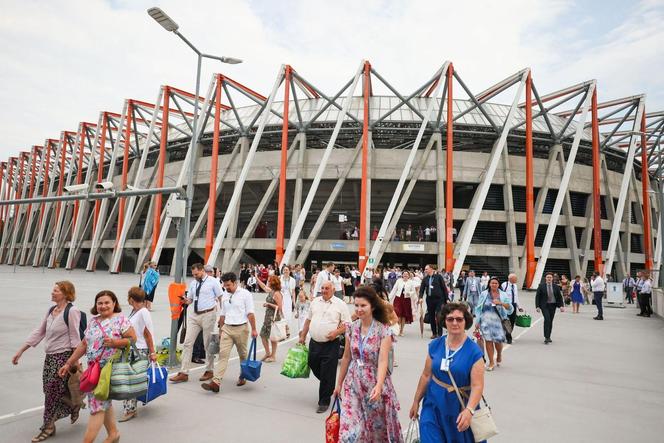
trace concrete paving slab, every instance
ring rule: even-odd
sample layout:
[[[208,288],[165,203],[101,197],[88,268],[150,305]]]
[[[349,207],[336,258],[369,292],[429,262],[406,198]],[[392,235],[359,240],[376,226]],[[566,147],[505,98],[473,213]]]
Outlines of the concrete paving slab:
[[[535,442],[664,441],[664,386],[661,381],[664,371],[664,322],[658,318],[639,318],[633,305],[623,309],[605,308],[605,322],[593,321],[594,306],[583,306],[581,314],[557,314],[552,345],[543,345],[541,316],[533,312],[535,325],[527,330],[517,328],[516,334],[523,334],[505,352],[503,366],[486,376],[486,394],[501,432],[492,442]],[[231,362],[221,393],[216,395],[202,391],[195,372],[188,383],[170,386],[168,395],[139,410],[139,418],[119,425],[124,442],[307,442],[323,441],[324,414],[316,414],[317,379],[291,380],[278,374],[286,351],[296,341],[292,339],[279,347],[278,362],[264,365],[260,381],[238,388],[233,385],[240,368],[237,359]],[[126,309],[126,290],[139,281],[136,275],[22,268],[0,266],[3,305],[0,316],[0,442],[29,441],[41,423],[41,371],[44,348],[32,349],[26,352],[19,366],[10,365],[11,357],[47,311],[53,282],[68,279],[75,283],[78,292],[77,305],[89,310],[95,293],[102,289],[114,289]],[[402,425],[407,427],[407,415],[423,364],[430,333],[420,338],[418,325],[412,324],[397,344],[395,369],[393,379],[402,408],[400,414]],[[153,316],[158,337],[167,336],[169,329],[169,318],[166,294],[169,278],[163,276],[155,300]],[[88,415],[84,410],[78,423],[72,426],[62,419],[52,443],[81,441]],[[533,311],[533,293],[524,293],[521,298],[527,308]],[[263,294],[255,296],[261,323]]]

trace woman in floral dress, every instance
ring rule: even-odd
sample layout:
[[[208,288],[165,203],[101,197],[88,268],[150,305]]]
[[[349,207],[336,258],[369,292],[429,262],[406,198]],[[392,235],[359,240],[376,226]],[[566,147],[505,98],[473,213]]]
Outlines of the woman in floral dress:
[[[265,355],[261,360],[268,363],[276,361],[276,353],[278,342],[270,340],[271,330],[273,321],[283,319],[283,297],[281,291],[281,281],[279,276],[273,275],[269,277],[267,285],[263,284],[259,279],[258,283],[264,292],[268,292],[268,296],[266,297],[266,301],[263,305],[265,312],[264,322],[260,332],[260,336],[265,350]],[[275,311],[277,315],[275,317]]]
[[[136,341],[136,334],[128,319],[123,315],[116,295],[112,291],[103,290],[95,296],[95,304],[90,311],[94,316],[88,324],[84,338],[70,357],[59,371],[59,376],[64,377],[72,366],[85,354],[89,363],[98,359],[102,368],[115,353],[119,349],[123,349],[131,343]],[[103,424],[109,436],[105,441],[114,442],[119,441],[120,435],[117,428],[111,400],[102,401],[95,398],[92,392],[88,392],[88,403],[91,414],[83,441],[85,443],[90,443],[94,442]]]
[[[400,407],[388,369],[388,357],[393,339],[389,318],[388,305],[379,298],[374,289],[368,286],[360,286],[354,294],[356,314],[358,319],[347,325],[346,336],[346,343],[335,394],[341,398],[341,412],[339,441],[345,443],[361,442],[366,443],[403,443],[398,415]]]

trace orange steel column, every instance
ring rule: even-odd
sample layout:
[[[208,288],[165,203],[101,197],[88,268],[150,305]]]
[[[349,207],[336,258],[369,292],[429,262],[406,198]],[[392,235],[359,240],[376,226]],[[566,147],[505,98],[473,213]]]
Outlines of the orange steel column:
[[[129,150],[130,144],[133,109],[133,104],[131,100],[129,100],[126,119],[124,139],[124,155],[122,167],[122,177],[120,190],[125,191],[127,183]],[[123,226],[125,207],[125,198],[120,196],[119,205],[116,238],[116,245],[117,245]]]
[[[36,171],[37,151],[38,153],[39,147],[37,146],[33,146],[32,158],[31,167],[29,187],[29,193],[28,198],[32,198],[34,194],[35,183]],[[32,204],[29,204],[27,209],[28,219],[29,221],[31,214]]]
[[[367,240],[366,236],[367,226],[368,198],[367,194],[368,188],[368,154],[369,150],[368,139],[369,109],[370,77],[371,64],[367,61],[364,66],[363,91],[363,101],[364,107],[363,122],[362,145],[362,159],[360,209],[359,245],[358,252],[359,257],[358,264],[360,272],[364,272],[367,259],[366,255],[367,253],[366,247]]]
[[[83,159],[85,143],[86,123],[82,123],[80,135],[80,139],[78,149],[78,165],[76,177],[76,184],[82,184],[82,179]],[[79,201],[75,201],[74,206],[74,210],[72,222],[72,231],[76,228],[76,223],[79,207]]]
[[[651,235],[651,224],[650,220],[651,216],[649,195],[648,191],[649,185],[648,160],[647,155],[646,124],[646,115],[644,110],[641,122],[641,163],[642,175],[641,179],[642,183],[643,215],[643,227],[644,233],[643,237],[644,243],[645,267],[648,271],[653,270],[652,252],[651,248],[652,244]],[[661,241],[659,237],[657,241]]]
[[[131,135],[131,131],[133,111],[133,101],[129,99],[127,110],[124,145],[121,186],[120,190],[124,191],[127,187],[128,169],[128,161]],[[125,213],[125,197],[119,197],[118,218],[116,234],[116,248],[119,243],[119,240],[123,225]],[[122,262],[120,262],[117,269],[113,270],[118,273]]]
[[[14,177],[14,165],[16,158],[10,156],[8,166],[9,164],[9,172],[7,185],[6,196],[6,200],[11,200],[11,192],[13,188],[12,182]],[[8,219],[10,214],[9,215],[10,210],[9,206],[6,206],[5,219]]]
[[[170,98],[170,88],[166,85],[164,92],[163,101],[160,145],[158,163],[156,187],[163,187],[166,155],[166,147],[168,140],[168,129]],[[160,234],[160,228],[162,205],[162,194],[156,194],[155,199],[153,222],[153,234],[151,252],[154,254]]]
[[[526,120],[526,140],[525,144],[526,164],[526,234],[525,238],[526,252],[526,272],[525,287],[531,287],[536,267],[534,245],[535,235],[534,212],[534,186],[533,149],[532,118],[532,80],[531,75],[529,72],[526,83],[526,104],[525,108]]]
[[[454,71],[453,64],[450,63],[447,73],[447,110],[446,133],[446,172],[445,195],[446,222],[445,231],[445,272],[451,272],[454,266],[453,249],[453,187],[454,183],[453,178],[453,84],[453,75]]]
[[[63,191],[65,176],[66,152],[67,138],[66,133],[62,139],[61,138],[62,144],[61,152],[60,173],[59,178],[57,195],[61,196]],[[59,200],[56,204],[56,208],[55,219],[57,223],[59,216],[61,207],[61,203]]]
[[[600,185],[600,163],[599,140],[599,128],[597,110],[597,94],[596,89],[593,92],[591,108],[592,126],[592,153],[593,175],[593,215],[594,219],[593,230],[594,254],[594,269],[601,275],[603,270],[602,247],[601,222],[600,200],[601,196]]]
[[[104,111],[102,118],[102,122],[100,146],[100,152],[98,164],[98,175],[97,182],[100,183],[103,181],[104,164],[105,156],[105,152],[106,134],[108,126],[108,114]],[[93,228],[92,230],[93,236],[96,231],[96,228],[100,211],[100,207],[101,201],[96,199],[95,204],[93,222]]]
[[[290,83],[292,68],[288,64],[285,69],[284,90],[284,104],[282,130],[280,174],[278,202],[277,228],[276,239],[275,258],[277,262],[281,262],[284,254],[285,228],[286,195],[287,169],[288,135],[289,92],[290,90]]]
[[[215,110],[213,132],[213,139],[210,176],[209,191],[209,200],[207,218],[206,234],[205,253],[205,263],[207,261],[212,249],[215,229],[216,203],[217,196],[216,191],[218,167],[220,124],[221,103],[222,77],[219,73],[217,76],[217,84],[215,96]]]
[[[49,187],[50,161],[51,153],[51,149],[52,139],[48,139],[46,145],[46,159],[44,165],[44,176],[42,193],[42,197],[48,197]],[[43,220],[45,204],[43,201],[40,206],[40,215],[37,227],[40,228]]]

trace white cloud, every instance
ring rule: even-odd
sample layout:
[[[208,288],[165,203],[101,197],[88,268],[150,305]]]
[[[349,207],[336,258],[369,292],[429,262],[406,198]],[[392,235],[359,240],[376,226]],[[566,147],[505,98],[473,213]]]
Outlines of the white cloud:
[[[450,59],[471,89],[476,92],[527,66],[531,67],[541,94],[592,78],[598,78],[601,100],[645,92],[649,94],[648,110],[664,108],[662,69],[662,1],[642,2],[615,30],[607,29],[600,37],[583,32],[590,18],[582,17],[573,23],[560,18],[576,8],[571,1],[524,0],[475,2],[406,1],[320,1],[252,2],[203,0],[194,2],[168,1],[155,2],[180,23],[181,31],[205,52],[245,58],[243,65],[231,66],[205,62],[202,88],[204,92],[213,71],[220,71],[267,95],[280,63],[288,63],[323,91],[333,93],[350,78],[363,58],[369,59],[377,70],[398,89],[406,93],[425,82],[444,61]],[[96,121],[100,110],[120,111],[125,97],[154,101],[160,84],[168,84],[192,91],[195,60],[190,50],[178,39],[164,31],[144,13],[152,2],[84,0],[51,2],[3,0],[0,21],[0,44],[3,49],[0,70],[1,134],[0,158],[4,158],[65,130],[75,130],[80,121]]]

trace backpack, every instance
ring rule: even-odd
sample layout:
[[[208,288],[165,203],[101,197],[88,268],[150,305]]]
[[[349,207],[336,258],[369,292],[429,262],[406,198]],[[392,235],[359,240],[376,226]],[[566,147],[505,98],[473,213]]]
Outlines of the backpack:
[[[85,331],[87,328],[87,317],[85,313],[80,311],[79,334],[80,338],[82,341],[85,335]],[[67,327],[69,327],[69,312],[73,305],[70,301],[65,308],[63,315],[63,319]],[[48,315],[51,315],[56,306],[52,306],[48,311]]]

